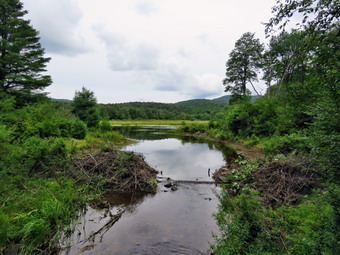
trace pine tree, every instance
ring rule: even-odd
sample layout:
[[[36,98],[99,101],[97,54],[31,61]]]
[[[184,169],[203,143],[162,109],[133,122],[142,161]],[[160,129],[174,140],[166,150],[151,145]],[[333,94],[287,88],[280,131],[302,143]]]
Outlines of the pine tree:
[[[255,91],[257,94],[257,92],[252,82],[257,80],[257,71],[260,66],[261,54],[264,48],[263,47],[259,40],[254,38],[254,34],[249,32],[242,35],[240,39],[236,41],[235,46],[229,56],[229,59],[226,64],[227,69],[226,72],[226,77],[223,81],[223,84],[226,86],[225,91],[227,92],[229,91],[233,94],[245,96],[248,94],[247,84],[250,83]]]
[[[86,123],[88,127],[97,127],[99,123],[99,117],[97,105],[97,101],[94,95],[94,92],[89,90],[84,87],[83,86],[81,91],[76,91],[73,99],[72,106],[72,112],[81,120]]]
[[[44,50],[39,42],[38,32],[30,25],[30,21],[23,18],[28,13],[23,8],[23,4],[18,0],[0,0],[0,94],[14,95],[19,100],[28,100],[34,94],[42,90],[52,83],[51,76],[42,74],[45,70],[46,65],[51,58],[44,57]]]

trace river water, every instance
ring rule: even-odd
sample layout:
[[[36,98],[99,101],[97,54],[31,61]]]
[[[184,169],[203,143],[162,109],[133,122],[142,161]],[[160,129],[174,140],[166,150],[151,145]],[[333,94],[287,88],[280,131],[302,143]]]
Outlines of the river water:
[[[209,184],[213,172],[225,164],[229,157],[235,156],[235,152],[231,149],[222,145],[200,141],[191,137],[182,137],[164,133],[164,130],[173,128],[166,126],[154,126],[130,127],[115,127],[121,133],[130,138],[138,140],[138,143],[127,146],[124,150],[142,153],[149,164],[159,171],[158,177],[159,181],[169,178],[179,181],[178,190],[174,191],[165,187],[161,181],[158,185],[158,191],[154,194],[140,193],[136,194],[118,193],[107,194],[100,203],[89,204],[80,214],[75,226],[75,230],[68,238],[64,238],[62,245],[63,249],[60,255],[79,254],[198,254],[210,254],[210,245],[213,241],[213,235],[219,234],[213,215],[217,210],[218,200],[215,194],[220,189],[213,184]]]

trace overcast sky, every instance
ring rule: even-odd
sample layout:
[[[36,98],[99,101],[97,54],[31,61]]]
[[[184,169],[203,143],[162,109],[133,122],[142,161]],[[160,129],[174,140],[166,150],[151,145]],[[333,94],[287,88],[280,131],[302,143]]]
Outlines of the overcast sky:
[[[271,16],[271,8],[276,0],[95,0],[23,0],[24,8],[29,11],[28,17],[34,28],[40,31],[41,42],[46,51],[46,55],[52,58],[48,66],[48,73],[52,76],[53,84],[45,90],[54,98],[72,99],[75,91],[84,86],[94,92],[99,103],[116,103],[134,101],[175,102],[196,98],[213,98],[225,95],[224,88],[221,82],[225,76],[225,64],[235,42],[244,32],[255,32],[257,38],[264,42],[264,27],[260,22],[267,22]],[[263,85],[257,84],[259,90],[265,92]]]

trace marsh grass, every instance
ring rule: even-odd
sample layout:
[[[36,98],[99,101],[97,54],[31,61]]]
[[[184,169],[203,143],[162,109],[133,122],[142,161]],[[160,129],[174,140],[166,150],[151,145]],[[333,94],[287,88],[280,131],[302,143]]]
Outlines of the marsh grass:
[[[0,246],[3,250],[7,244],[7,249],[19,242],[18,254],[34,254],[39,253],[43,254],[52,248],[58,240],[58,237],[63,228],[68,225],[77,213],[79,206],[89,198],[83,188],[77,187],[73,181],[65,177],[53,178],[49,178],[8,176],[1,176],[0,183],[0,191],[2,195],[0,198]]]

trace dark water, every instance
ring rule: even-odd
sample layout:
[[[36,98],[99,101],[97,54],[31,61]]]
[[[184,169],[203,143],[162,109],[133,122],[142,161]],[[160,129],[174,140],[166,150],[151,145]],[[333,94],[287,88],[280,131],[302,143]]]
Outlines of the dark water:
[[[214,193],[219,189],[213,184],[201,184],[193,182],[200,181],[211,181],[211,173],[225,164],[225,160],[234,155],[233,151],[221,145],[209,144],[187,137],[179,137],[169,134],[164,134],[162,127],[152,127],[121,127],[120,131],[126,136],[140,140],[138,144],[128,146],[125,150],[142,153],[149,164],[161,172],[158,177],[169,178],[176,180],[194,181],[191,183],[180,183],[176,192],[166,188],[160,182],[157,194],[108,194],[99,204],[102,209],[98,208],[98,203],[89,204],[76,223],[74,233],[61,244],[65,249],[60,254],[209,254],[210,245],[213,241],[213,234],[218,234],[218,229],[212,214],[216,212],[218,201]],[[207,171],[210,167],[210,177]]]

